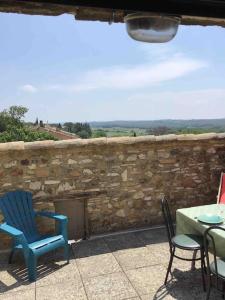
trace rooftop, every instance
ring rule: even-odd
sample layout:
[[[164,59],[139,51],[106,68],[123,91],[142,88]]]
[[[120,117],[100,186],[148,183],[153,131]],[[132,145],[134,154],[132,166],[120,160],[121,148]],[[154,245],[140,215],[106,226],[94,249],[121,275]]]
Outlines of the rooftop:
[[[135,300],[140,299],[144,300],[157,299],[194,299],[198,300],[205,299],[205,294],[202,290],[200,266],[196,264],[196,270],[191,270],[190,262],[187,262],[175,259],[173,266],[173,277],[166,287],[163,284],[165,274],[169,258],[169,250],[166,236],[164,228],[156,228],[141,231],[110,235],[103,237],[79,242],[72,244],[71,259],[70,264],[66,265],[60,260],[61,256],[59,252],[45,256],[39,261],[38,274],[38,279],[36,283],[28,283],[25,266],[22,264],[15,263],[10,266],[7,263],[7,255],[1,255],[0,262],[0,300],[19,299],[17,300],[36,299],[84,299],[94,300],[103,299],[115,299],[119,300],[126,299]],[[221,297],[213,288],[211,296],[211,299],[221,299]],[[184,255],[188,256],[187,251]]]

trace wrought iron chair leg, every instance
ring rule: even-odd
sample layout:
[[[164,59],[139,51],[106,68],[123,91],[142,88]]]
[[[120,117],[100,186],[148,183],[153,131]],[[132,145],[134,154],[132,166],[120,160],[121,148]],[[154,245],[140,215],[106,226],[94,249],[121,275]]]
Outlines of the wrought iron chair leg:
[[[207,291],[206,300],[209,300],[211,288],[211,278],[209,274],[207,272]]]
[[[206,291],[205,278],[205,273],[204,268],[205,268],[204,264],[205,266],[204,261],[204,250],[201,249],[200,251],[201,255],[201,269],[202,277],[203,291]]]
[[[206,276],[207,274],[207,269],[205,261],[205,256],[203,259],[204,268],[204,272]],[[203,254],[204,255],[205,255],[204,251]]]
[[[171,273],[171,269],[173,261],[175,251],[175,247],[170,254],[170,258],[168,266],[166,275],[164,283],[165,286],[167,283],[169,273]]]
[[[9,264],[13,264],[12,263],[13,256],[15,252],[14,248],[13,250],[11,250],[8,261]]]
[[[223,281],[222,286],[222,288],[223,296],[222,296],[224,300],[225,285],[225,281]]]
[[[193,253],[193,258],[191,266],[191,270],[195,270],[195,262],[197,254],[197,251],[199,250],[194,250]]]
[[[206,300],[209,300],[210,295],[210,291],[211,287],[210,284],[207,289],[207,291]]]

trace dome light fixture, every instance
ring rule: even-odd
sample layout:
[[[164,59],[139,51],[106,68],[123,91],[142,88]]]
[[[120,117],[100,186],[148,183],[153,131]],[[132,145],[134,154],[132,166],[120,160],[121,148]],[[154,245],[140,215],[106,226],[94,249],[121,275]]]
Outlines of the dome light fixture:
[[[150,13],[133,13],[125,16],[124,21],[126,24],[127,33],[128,33],[130,37],[138,41],[146,42],[151,43],[162,43],[167,42],[173,39],[176,35],[181,18],[176,16],[162,15]]]

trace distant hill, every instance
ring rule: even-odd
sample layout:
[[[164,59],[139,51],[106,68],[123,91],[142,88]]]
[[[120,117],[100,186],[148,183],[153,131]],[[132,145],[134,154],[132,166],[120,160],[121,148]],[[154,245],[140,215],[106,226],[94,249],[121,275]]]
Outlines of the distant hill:
[[[211,129],[215,128],[216,129],[220,128],[221,129],[225,129],[225,118],[223,119],[201,119],[179,120],[168,119],[160,120],[153,120],[149,121],[145,120],[141,121],[125,121],[121,120],[117,121],[90,122],[89,125],[90,124],[92,128],[117,128],[115,127],[124,128],[140,128],[144,129],[161,127],[163,126],[174,129],[183,128],[187,128],[191,129],[194,128]]]

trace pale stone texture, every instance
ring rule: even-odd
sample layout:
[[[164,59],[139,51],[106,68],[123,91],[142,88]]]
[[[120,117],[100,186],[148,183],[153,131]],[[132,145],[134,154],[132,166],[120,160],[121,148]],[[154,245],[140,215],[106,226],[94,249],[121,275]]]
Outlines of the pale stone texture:
[[[35,181],[37,182],[31,182],[29,186],[30,189],[33,190],[40,190],[41,186],[41,182],[39,181]]]
[[[89,169],[84,169],[83,172],[84,175],[91,175],[94,173]]]
[[[105,274],[108,274],[121,271],[121,269],[119,265],[114,257],[111,253],[106,253],[108,254],[104,254],[87,257],[78,259],[77,262],[78,267],[80,271],[82,277],[84,278],[97,276]]]
[[[49,285],[41,287],[37,287],[36,292],[36,300],[47,300],[51,299],[60,300],[87,300],[87,298],[83,287],[81,282],[78,283],[74,281],[70,281],[72,282],[66,282],[60,283],[56,285]]]
[[[115,299],[119,300],[130,298],[137,296],[137,294],[127,278],[122,272],[118,272],[120,273],[115,273],[107,275],[84,279],[84,285],[87,292],[88,298],[88,299],[92,300],[109,299]]]

